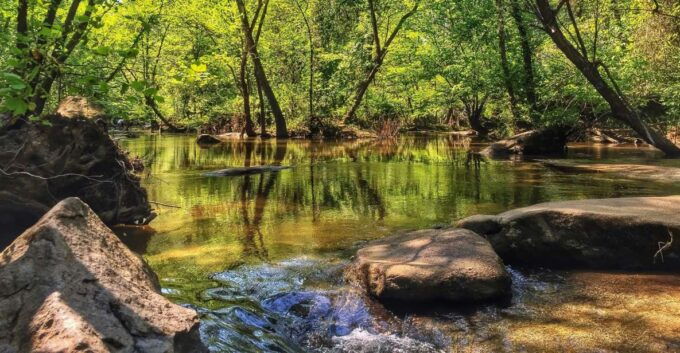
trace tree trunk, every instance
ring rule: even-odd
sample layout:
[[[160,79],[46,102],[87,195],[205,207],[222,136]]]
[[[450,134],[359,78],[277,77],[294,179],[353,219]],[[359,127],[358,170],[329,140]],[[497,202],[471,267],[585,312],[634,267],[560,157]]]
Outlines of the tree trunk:
[[[519,111],[517,107],[517,100],[513,85],[511,72],[507,57],[507,51],[504,9],[503,0],[495,0],[496,9],[497,9],[498,22],[497,26],[499,46],[499,50],[504,82],[509,99],[512,114],[515,121],[519,121],[520,117]]]
[[[319,133],[321,128],[319,121],[316,119],[314,109],[314,61],[315,55],[312,30],[304,8],[303,9],[298,0],[294,1],[304,21],[307,32],[309,47],[309,71],[310,69],[308,91],[309,107],[309,127],[312,134]]]
[[[478,95],[476,93],[471,99],[467,98],[461,98],[462,103],[463,102],[470,127],[480,135],[478,136],[487,136],[488,130],[482,123],[483,113],[485,105],[488,99],[488,95],[486,95],[480,100]]]
[[[250,100],[250,91],[247,80],[247,73],[248,52],[244,45],[242,52],[240,65],[239,72],[239,83],[243,101],[244,125],[241,132],[241,136],[245,133],[248,137],[252,137],[256,136],[252,119]]]
[[[643,140],[661,150],[669,157],[680,157],[680,148],[673,143],[660,133],[650,128],[643,122],[638,113],[632,108],[621,94],[617,93],[602,76],[598,69],[600,63],[593,63],[589,61],[585,52],[581,53],[565,36],[558,24],[556,17],[556,13],[551,7],[548,0],[536,0],[536,14],[543,27],[558,48],[576,67],[609,105],[615,118],[631,127]]]
[[[162,113],[158,107],[154,99],[149,96],[145,96],[145,102],[148,107],[152,109],[156,116],[168,127],[171,132],[186,132],[187,129],[178,127],[171,123]]]
[[[259,114],[258,118],[260,127],[260,132],[261,136],[267,136],[266,127],[266,118],[265,103],[261,84],[256,78],[256,83],[258,92]]]
[[[381,48],[381,45],[376,12],[373,0],[368,0],[373,36],[373,41],[375,52],[372,66],[366,77],[357,87],[353,102],[343,119],[347,122],[354,118],[358,109],[361,104],[369,86],[373,81],[380,67],[383,63],[389,47],[397,35],[408,18],[415,14],[419,6],[420,0],[416,0],[414,5],[411,10],[402,16]]]
[[[347,112],[344,118],[345,121],[349,121],[355,117],[357,111],[360,106],[367,91],[369,87],[376,75],[378,70],[383,62],[375,62],[371,70],[367,76],[357,87],[353,103],[350,108]]]
[[[513,17],[518,30],[523,59],[524,77],[524,91],[527,102],[530,106],[531,110],[531,116],[534,126],[537,126],[538,122],[538,99],[536,90],[533,66],[533,51],[531,47],[530,38],[527,25],[525,23],[523,18],[518,0],[510,0],[512,16]]]
[[[276,127],[276,136],[282,138],[288,138],[288,133],[286,123],[284,116],[274,92],[267,78],[251,32],[246,9],[243,0],[236,0],[241,20],[241,24],[244,35],[245,42],[253,62],[255,76],[260,83],[262,87],[264,95],[266,96],[275,119]]]

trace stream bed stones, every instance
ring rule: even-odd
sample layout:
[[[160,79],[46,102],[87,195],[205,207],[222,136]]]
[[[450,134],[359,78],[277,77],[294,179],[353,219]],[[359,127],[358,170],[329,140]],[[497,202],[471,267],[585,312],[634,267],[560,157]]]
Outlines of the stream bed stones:
[[[427,229],[394,236],[372,242],[358,251],[354,264],[354,269],[349,272],[357,277],[371,295],[382,300],[393,300],[423,302],[441,300],[451,302],[479,302],[503,297],[509,293],[510,279],[501,259],[497,256],[488,241],[471,231],[464,229]]]

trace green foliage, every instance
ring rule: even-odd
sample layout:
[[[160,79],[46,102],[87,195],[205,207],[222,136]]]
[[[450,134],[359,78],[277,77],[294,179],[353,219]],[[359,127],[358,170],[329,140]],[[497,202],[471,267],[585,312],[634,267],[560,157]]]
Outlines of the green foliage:
[[[46,99],[45,112],[50,112],[65,95],[85,95],[101,103],[113,116],[143,122],[157,119],[146,98],[156,103],[160,112],[177,123],[197,126],[211,119],[243,115],[243,101],[238,81],[243,38],[235,2],[226,0],[129,1],[97,0],[91,10],[83,1],[70,27],[65,24],[70,1],[61,1],[54,23],[47,27],[44,22],[50,2],[29,0],[28,31],[24,34],[17,33],[17,2],[0,3],[0,111],[22,116],[36,110],[41,97]],[[508,65],[512,86],[519,98],[517,111],[527,120],[532,108],[525,99],[523,62],[519,32],[508,6],[515,0],[503,0],[500,11],[492,0],[436,0],[423,2],[417,13],[409,19],[395,40],[358,113],[359,122],[368,127],[381,117],[397,117],[409,125],[440,125],[465,114],[465,101],[489,97],[481,114],[510,133],[516,126],[503,79],[498,40],[499,11],[505,20]],[[258,45],[258,52],[290,126],[303,128],[308,122],[309,78],[312,69],[315,113],[327,123],[340,123],[358,83],[372,66],[371,56],[374,51],[367,0],[278,0],[269,2]],[[680,4],[671,0],[659,0],[659,12],[649,0],[586,0],[573,3],[583,38],[600,61],[608,65],[618,85],[635,106],[641,107],[654,100],[665,108],[665,114],[653,117],[655,123],[668,126],[679,123],[680,112]],[[539,29],[534,16],[523,7],[520,18],[528,28],[541,124],[565,123],[574,124],[585,114],[605,120],[608,106]],[[383,43],[401,15],[414,4],[408,0],[375,0],[379,29]],[[260,101],[251,61],[246,73],[254,115],[261,106],[268,112],[268,103]],[[80,26],[85,27],[82,38],[63,61],[65,38],[71,39]],[[257,0],[247,0],[248,14],[263,14]],[[41,83],[53,74],[55,83],[43,93]],[[315,55],[311,66],[309,58],[310,40]],[[309,21],[311,36],[307,33],[305,18]]]

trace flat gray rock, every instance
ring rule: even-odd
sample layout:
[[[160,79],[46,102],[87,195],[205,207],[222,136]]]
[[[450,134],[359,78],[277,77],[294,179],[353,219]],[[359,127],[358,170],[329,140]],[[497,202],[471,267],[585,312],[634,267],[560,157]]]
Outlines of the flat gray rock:
[[[246,175],[259,174],[271,172],[278,172],[292,167],[288,166],[253,166],[251,167],[237,167],[220,170],[209,172],[203,174],[204,176],[215,177],[237,176]]]
[[[471,231],[464,229],[427,229],[390,237],[373,242],[358,251],[352,272],[370,294],[380,299],[390,299],[420,302],[438,300],[465,302],[472,301],[483,301],[500,297],[509,293],[510,279],[501,260],[494,251],[488,241]]]
[[[549,202],[513,210],[494,216],[474,216],[458,221],[457,226],[479,232],[489,240],[497,252],[506,262],[563,268],[620,269],[680,269],[680,196],[663,197],[640,197]]]

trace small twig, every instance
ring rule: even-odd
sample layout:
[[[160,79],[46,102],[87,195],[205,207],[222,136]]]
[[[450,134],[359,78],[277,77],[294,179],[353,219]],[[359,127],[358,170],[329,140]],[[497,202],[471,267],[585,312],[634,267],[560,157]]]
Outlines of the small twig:
[[[42,180],[47,180],[45,181],[66,177],[81,177],[92,181],[99,182],[113,182],[109,180],[101,180],[96,178],[101,178],[104,176],[94,176],[92,177],[80,174],[72,173],[67,173],[49,177],[45,177],[37,175],[27,172],[23,171],[19,172],[7,172],[0,168],[0,174],[7,176],[17,176],[21,175],[36,178]]]
[[[659,247],[658,251],[654,254],[654,264],[656,264],[657,255],[658,257],[659,255],[661,259],[661,263],[664,263],[663,251],[669,249],[672,244],[674,239],[673,237],[673,233],[672,233],[669,228],[668,232],[671,239],[667,242],[658,242],[658,247]]]
[[[150,203],[162,206],[173,208],[181,209],[182,207],[174,205],[168,204],[163,203],[154,201],[147,201]]]

